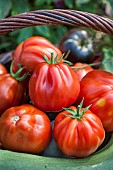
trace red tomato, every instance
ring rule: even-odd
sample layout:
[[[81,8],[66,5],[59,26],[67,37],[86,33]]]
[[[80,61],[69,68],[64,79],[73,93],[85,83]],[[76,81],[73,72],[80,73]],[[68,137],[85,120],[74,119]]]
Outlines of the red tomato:
[[[8,73],[6,74],[0,75],[0,115],[7,109],[11,107],[16,105],[20,105],[22,101],[24,93],[24,89],[21,83],[19,82]]]
[[[66,112],[66,110],[58,114],[56,118],[55,117],[54,128],[54,138],[58,147],[65,155],[77,157],[84,157],[88,156],[97,150],[97,148],[101,145],[105,138],[105,132],[100,119],[94,114],[89,110],[84,110],[84,108],[79,108],[79,109],[74,106],[70,106]]]
[[[6,110],[2,115],[0,121],[0,141],[5,149],[22,152],[33,153],[39,153],[43,151],[48,145],[51,139],[51,130],[52,130],[49,118],[48,117],[45,113],[31,105],[25,104],[27,105],[15,106],[17,107],[12,107]]]
[[[79,98],[78,100],[81,100],[84,96],[84,106],[92,104],[90,108],[90,110],[100,118],[106,131],[113,131],[113,74],[103,70],[94,70],[90,72],[81,80],[80,85],[80,89],[81,87]]]
[[[55,64],[43,62],[43,63],[38,64],[30,79],[29,84],[29,92],[30,98],[34,105],[44,111],[49,112],[56,112],[62,110],[64,106],[65,107],[69,106],[73,103],[74,103],[77,98],[79,94],[80,88],[80,84],[75,72],[72,70],[70,66],[64,63],[55,63]]]
[[[0,63],[0,75],[8,73],[8,72],[4,65]]]
[[[56,56],[57,54],[59,58],[62,54],[60,50],[53,44],[45,38],[43,37],[38,36],[34,36],[32,37],[31,37],[26,40],[21,44],[20,45],[15,51],[13,58],[13,60],[15,60],[16,61],[14,67],[17,67],[17,63],[19,63],[26,68],[26,70],[32,73],[34,70],[34,69],[37,65],[37,63],[44,62],[44,60],[43,56],[46,55],[50,60],[51,53],[54,53],[56,58]]]
[[[19,69],[18,64],[20,63],[19,58],[22,50],[23,44],[23,42],[19,44],[15,50],[13,56],[13,62],[14,60],[13,68],[13,72],[19,71],[17,70]]]
[[[79,62],[75,63],[73,68],[76,73],[78,77],[79,81],[81,81],[84,76],[89,72],[95,69],[92,68],[92,67],[85,63],[82,63]]]
[[[18,63],[19,64],[20,64],[19,57],[20,59],[20,55],[23,47],[23,42],[19,44],[15,50],[13,56],[13,60],[14,62],[12,68],[14,73],[16,73],[19,69]],[[27,86],[29,81],[30,75],[30,73],[25,80],[21,81],[21,82],[26,89]],[[25,68],[23,68],[23,70],[21,72],[20,77],[23,76],[26,72]]]
[[[0,144],[0,149],[3,149],[1,142]]]

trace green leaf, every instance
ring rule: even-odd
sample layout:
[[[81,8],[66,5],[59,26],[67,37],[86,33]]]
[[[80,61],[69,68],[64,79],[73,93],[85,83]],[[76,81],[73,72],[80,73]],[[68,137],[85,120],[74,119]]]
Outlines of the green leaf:
[[[34,5],[36,7],[39,9],[41,8],[42,9],[48,9],[52,8],[53,4],[56,0],[35,0]]]
[[[111,11],[113,15],[113,0],[110,0],[106,3],[110,3],[109,4],[112,10]]]
[[[1,50],[10,46],[10,42],[3,42],[5,43],[1,43],[0,46],[0,50]]]
[[[76,6],[77,10],[85,11],[93,13],[97,13],[98,12],[98,8],[99,2],[98,4],[97,0],[95,0],[95,2],[91,0],[78,0],[74,3],[76,3]]]
[[[50,5],[55,2],[57,1],[55,0],[46,0],[46,2],[49,6]]]
[[[47,26],[36,26],[35,29],[35,31],[36,29],[35,34],[38,35],[42,36],[46,38],[54,44],[58,44],[60,39],[61,39],[61,38],[66,32],[68,30],[66,26],[59,25],[55,26],[49,26],[45,25]]]
[[[12,8],[11,15],[15,15],[21,13],[30,11],[30,5],[28,0],[12,0]]]
[[[91,1],[92,0],[76,0],[76,5],[79,6],[80,6]]]
[[[48,26],[36,26],[35,28],[38,35],[43,36],[49,39],[51,35],[50,27]]]
[[[113,73],[113,49],[111,48],[103,48],[102,51],[103,53],[103,57],[102,64],[100,68],[109,72]]]
[[[34,1],[35,6],[40,6],[46,3],[46,0],[35,0],[35,3]]]
[[[72,9],[75,5],[74,1],[72,0],[64,0],[65,6],[69,8],[70,9]]]
[[[8,15],[11,8],[11,0],[0,0],[0,19],[2,19],[6,17],[8,16],[6,15]]]
[[[19,34],[17,38],[17,42],[18,44],[30,37],[33,36],[33,27],[28,27],[30,28],[25,28],[21,30],[19,30]]]

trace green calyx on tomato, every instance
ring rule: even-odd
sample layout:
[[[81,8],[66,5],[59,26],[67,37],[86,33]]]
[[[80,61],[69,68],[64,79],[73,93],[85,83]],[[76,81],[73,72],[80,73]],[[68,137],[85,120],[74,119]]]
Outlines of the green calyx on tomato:
[[[26,78],[29,74],[29,72],[24,73],[21,77],[20,75],[24,69],[26,67],[22,67],[21,64],[18,64],[19,69],[18,70],[15,74],[13,71],[13,66],[14,62],[13,60],[10,66],[10,75],[18,81],[22,81],[26,79]]]
[[[71,65],[73,64],[69,61],[65,59],[68,57],[70,51],[69,50],[65,56],[65,53],[62,54],[60,58],[59,59],[57,54],[55,58],[54,55],[54,53],[51,53],[51,56],[49,60],[46,55],[43,56],[44,60],[49,64],[57,64],[61,62],[62,60],[63,62],[64,63],[68,63],[66,64]]]
[[[65,110],[71,114],[71,115],[66,114],[64,115],[74,119],[77,118],[75,119],[81,120],[81,119],[86,111],[90,108],[91,105],[87,106],[86,108],[82,109],[84,98],[83,98],[81,102],[77,107],[77,111],[74,110],[70,108],[62,108]]]

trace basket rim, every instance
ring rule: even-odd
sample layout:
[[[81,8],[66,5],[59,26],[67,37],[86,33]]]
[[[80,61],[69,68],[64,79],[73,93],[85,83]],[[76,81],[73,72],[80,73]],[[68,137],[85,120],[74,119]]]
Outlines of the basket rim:
[[[46,9],[44,10],[38,10],[26,12],[16,15],[0,20],[0,35],[4,35],[10,32],[20,29],[33,26],[48,25],[55,25],[62,24],[74,26],[82,26],[86,27],[99,31],[112,35],[113,35],[113,22],[111,19],[104,17],[91,13],[81,11],[66,9]]]

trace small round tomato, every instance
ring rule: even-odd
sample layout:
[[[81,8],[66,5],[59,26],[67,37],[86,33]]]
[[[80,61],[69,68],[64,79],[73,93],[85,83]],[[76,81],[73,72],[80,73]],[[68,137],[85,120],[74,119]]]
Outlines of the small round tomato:
[[[43,56],[46,55],[50,60],[51,53],[53,53],[59,57],[62,55],[61,51],[53,44],[45,38],[40,36],[34,36],[32,37],[31,37],[27,39],[18,46],[14,53],[13,60],[15,60],[15,64],[14,67],[17,68],[17,64],[20,64],[25,67],[26,70],[32,73],[37,65],[38,63],[43,62],[44,62],[44,60]]]
[[[49,112],[57,112],[63,109],[63,107],[67,107],[74,103],[77,98],[79,94],[80,88],[80,84],[76,74],[70,66],[62,62],[55,61],[52,54],[51,60],[46,61],[42,63],[38,64],[30,79],[29,84],[29,94],[30,98],[34,105],[44,111]]]
[[[80,101],[84,96],[84,107],[88,105],[92,104],[90,108],[90,110],[100,118],[106,131],[108,132],[113,131],[113,74],[109,72],[102,70],[93,70],[85,75],[83,79],[81,80],[80,85],[80,92],[78,100]]]
[[[51,127],[50,121],[48,117],[45,113],[40,110],[29,104],[26,104],[24,105],[12,107],[6,110],[2,115],[0,121],[0,141],[2,145],[4,148],[9,150],[22,152],[33,153],[39,153],[46,149],[47,145],[48,146],[51,139],[52,128]]]
[[[3,64],[0,64],[0,75],[8,73],[7,69],[5,67]]]
[[[92,69],[94,68],[88,65],[89,64],[84,63],[82,63],[78,62],[74,64],[73,67],[73,68],[76,73],[79,80],[80,82],[84,76],[89,72],[95,69]]]
[[[68,53],[66,52],[70,51],[69,55],[67,56],[67,60],[71,61],[73,64],[77,62],[87,63],[91,63],[93,62],[95,58],[94,53],[93,41],[91,39],[88,31],[87,31],[82,28],[76,28],[69,30],[61,39],[59,43],[59,48],[62,52],[63,53]]]
[[[60,113],[59,113],[55,119],[54,126],[54,138],[59,149],[66,155],[76,157],[84,157],[88,156],[96,151],[98,147],[102,144],[105,138],[105,133],[101,120],[87,108],[82,108],[82,105],[79,105],[77,109],[75,106],[71,106]]]

